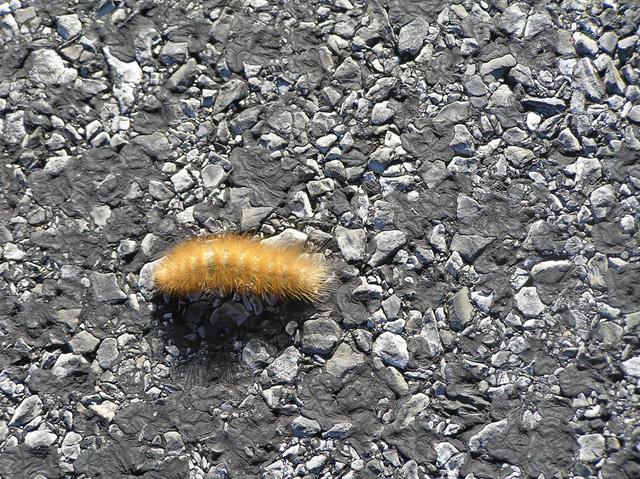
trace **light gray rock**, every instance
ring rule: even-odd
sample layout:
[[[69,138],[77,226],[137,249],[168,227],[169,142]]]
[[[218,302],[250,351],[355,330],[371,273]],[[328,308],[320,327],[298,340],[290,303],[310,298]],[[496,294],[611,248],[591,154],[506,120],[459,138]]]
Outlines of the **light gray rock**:
[[[291,383],[297,374],[299,369],[298,364],[302,357],[298,350],[294,346],[290,346],[268,366],[267,371],[276,383]]]
[[[630,358],[622,363],[622,370],[627,376],[631,376],[635,378],[640,378],[640,356]]]
[[[595,218],[600,219],[605,218],[611,208],[616,202],[615,191],[611,185],[603,185],[592,192],[590,196],[591,209]]]
[[[455,233],[451,242],[450,249],[458,252],[465,261],[470,263],[474,261],[484,249],[488,245],[492,242],[492,238],[486,238],[479,235],[462,235]]]
[[[47,448],[56,442],[57,438],[56,434],[47,429],[32,431],[28,432],[25,437],[25,444],[28,450],[35,450]]]
[[[80,34],[82,30],[82,24],[80,20],[76,14],[68,14],[59,16],[56,21],[57,25],[57,32],[63,39],[68,40]]]
[[[341,330],[337,323],[330,319],[317,319],[305,321],[302,328],[302,350],[307,353],[318,354],[329,354],[340,338]]]
[[[114,338],[107,338],[102,341],[96,355],[96,358],[100,367],[106,370],[110,369],[113,365],[118,357],[119,353],[118,349],[117,340]]]
[[[509,69],[515,66],[517,62],[514,56],[509,54],[493,59],[483,63],[480,67],[480,74],[483,76],[492,75],[495,79],[503,76],[507,73]]]
[[[44,49],[39,49],[33,51],[29,56],[27,63],[30,75],[33,80],[44,83],[45,85],[66,84],[73,82],[78,76],[77,71],[72,68],[67,68],[61,57],[53,50]]]
[[[166,446],[165,449],[170,453],[176,453],[184,449],[185,445],[182,436],[179,432],[175,431],[169,431],[163,434]]]
[[[449,311],[448,319],[451,329],[455,331],[462,331],[471,320],[472,318],[474,309],[469,296],[469,288],[465,286],[458,291],[449,302]]]
[[[559,133],[558,138],[562,151],[566,153],[575,153],[581,151],[581,146],[579,141],[573,134],[569,128],[565,128]]]
[[[26,253],[16,245],[12,243],[8,243],[4,245],[3,252],[3,256],[5,260],[18,261],[23,261],[26,257]]]
[[[347,262],[363,261],[366,245],[366,233],[364,229],[348,229],[339,225],[334,229],[334,234],[342,255]]]
[[[472,156],[475,151],[475,140],[465,125],[454,125],[454,135],[449,145],[456,154],[466,156]]]
[[[224,180],[226,176],[225,170],[222,166],[214,164],[209,164],[203,168],[201,172],[201,175],[204,186],[209,190],[217,189]]]
[[[16,409],[8,424],[11,426],[22,426],[28,423],[39,415],[40,415],[43,409],[43,404],[38,395],[33,395],[25,398]]]
[[[366,359],[364,355],[353,350],[353,348],[348,344],[343,342],[337,347],[332,356],[325,364],[325,371],[329,374],[336,377],[342,377],[365,363]],[[370,337],[369,339],[369,346],[370,344]]]
[[[136,101],[135,94],[138,86],[142,80],[143,76],[141,67],[135,60],[130,62],[125,62],[111,54],[109,47],[104,47],[105,57],[109,66],[109,71],[113,80],[113,93],[119,104],[121,113],[127,113]]]
[[[295,437],[309,437],[317,435],[321,430],[320,424],[316,420],[307,418],[303,416],[297,416],[292,422],[291,426]]]
[[[395,112],[392,108],[389,107],[387,101],[383,101],[383,102],[375,104],[372,110],[371,117],[371,125],[381,125],[389,121],[394,116]]]
[[[186,167],[170,177],[171,181],[176,192],[179,193],[186,191],[190,189],[194,186],[195,182],[193,178]]]
[[[540,315],[546,308],[540,299],[535,287],[522,287],[514,297],[516,307],[526,318],[532,318]]]
[[[214,114],[224,111],[232,104],[246,97],[248,91],[246,82],[234,79],[226,83],[221,87],[214,106]]]
[[[21,143],[27,133],[24,122],[24,110],[18,110],[18,111],[6,114],[4,125],[4,129],[0,120],[0,134],[5,142],[13,145]]]
[[[88,362],[82,356],[72,353],[64,353],[58,357],[52,368],[53,375],[59,378],[63,378],[72,375],[78,371],[88,367]]]
[[[397,367],[403,369],[405,369],[409,360],[409,355],[406,341],[402,336],[389,332],[382,332],[374,342],[372,352],[379,357],[388,365]]]
[[[90,279],[96,300],[101,302],[120,303],[127,299],[127,295],[121,290],[117,282],[116,274],[112,273],[102,274],[103,273],[94,272],[90,274]]]
[[[578,443],[580,448],[578,456],[579,460],[588,463],[593,463],[604,456],[605,452],[605,438],[600,434],[586,434],[578,438]]]
[[[189,55],[188,50],[188,42],[173,42],[169,41],[164,45],[160,51],[159,58],[160,62],[165,65],[182,64],[186,62]]]
[[[582,56],[595,56],[598,52],[598,45],[596,41],[590,38],[582,32],[575,32],[573,35],[574,46],[577,53]]]
[[[605,89],[604,85],[591,59],[587,58],[583,58],[578,61],[575,71],[572,84],[573,88],[584,93],[589,99],[596,101],[602,101],[604,97]]]
[[[243,362],[253,370],[260,369],[265,366],[271,357],[265,345],[260,340],[252,339],[244,347],[241,355]]]
[[[100,340],[87,331],[81,331],[72,338],[69,342],[72,352],[80,354],[85,354],[93,352],[96,348],[100,341]]]
[[[416,18],[416,19],[403,26],[400,30],[398,37],[398,42],[397,49],[399,54],[414,57],[419,53],[428,34],[429,24],[422,18]]]
[[[634,105],[630,110],[627,115],[627,118],[634,123],[639,124],[640,124],[640,105]]]
[[[500,421],[487,424],[478,432],[470,437],[469,442],[469,449],[473,452],[478,451],[486,446],[490,441],[499,440],[506,433],[508,425],[507,418]]]
[[[371,258],[369,259],[368,264],[372,266],[377,266],[382,264],[394,255],[406,242],[406,236],[404,232],[397,230],[390,231],[384,231],[379,233],[374,237],[373,242],[375,246],[375,250]]]
[[[192,85],[195,80],[195,77],[197,73],[197,63],[194,58],[190,58],[185,64],[180,66],[167,80],[165,83],[166,88],[171,91],[178,92],[184,92]],[[198,101],[194,99],[192,104],[196,105],[194,109],[197,109]],[[219,97],[214,105],[214,112],[216,112],[215,106]]]

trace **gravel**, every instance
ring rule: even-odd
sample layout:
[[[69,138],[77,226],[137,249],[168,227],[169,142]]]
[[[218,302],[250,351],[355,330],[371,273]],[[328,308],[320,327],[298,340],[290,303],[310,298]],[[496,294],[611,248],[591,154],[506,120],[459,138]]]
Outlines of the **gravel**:
[[[638,476],[637,419],[640,415],[639,290],[640,152],[640,7],[633,1],[491,2],[286,2],[105,2],[80,6],[75,3],[12,1],[0,4],[0,332],[0,477],[107,478],[132,475],[203,479],[238,477],[589,477],[624,479]],[[332,275],[323,301],[308,304],[234,295],[201,294],[176,299],[155,293],[151,273],[167,249],[181,238],[237,230],[262,238],[265,244],[304,247],[327,260]]]

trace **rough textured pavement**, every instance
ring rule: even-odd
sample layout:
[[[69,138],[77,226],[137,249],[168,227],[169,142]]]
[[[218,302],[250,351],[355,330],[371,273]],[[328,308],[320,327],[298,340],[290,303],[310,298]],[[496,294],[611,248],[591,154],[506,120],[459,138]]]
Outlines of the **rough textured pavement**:
[[[370,478],[640,478],[640,240],[640,6],[636,1],[303,0],[121,1],[10,1],[0,3],[0,472],[1,478]],[[325,254],[335,273],[329,295],[321,305],[283,304],[255,298],[200,296],[176,300],[153,294],[152,265],[171,244],[186,237],[223,230],[245,231],[307,243]]]

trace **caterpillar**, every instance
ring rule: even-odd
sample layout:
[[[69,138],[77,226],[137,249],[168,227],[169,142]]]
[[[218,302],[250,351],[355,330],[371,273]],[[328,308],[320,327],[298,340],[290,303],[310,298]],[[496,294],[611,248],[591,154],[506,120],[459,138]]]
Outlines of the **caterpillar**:
[[[266,245],[245,235],[229,233],[220,235],[212,235],[189,239],[179,244],[169,251],[160,261],[154,271],[153,278],[156,289],[162,293],[174,296],[183,296],[198,292],[214,292],[225,295],[232,292],[288,300],[318,301],[324,293],[328,278],[328,269],[325,262],[305,253],[304,248],[299,246]]]

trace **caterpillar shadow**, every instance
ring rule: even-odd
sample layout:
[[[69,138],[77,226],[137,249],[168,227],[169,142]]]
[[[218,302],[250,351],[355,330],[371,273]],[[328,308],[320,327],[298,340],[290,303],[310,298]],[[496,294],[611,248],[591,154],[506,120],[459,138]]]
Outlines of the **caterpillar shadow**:
[[[155,353],[157,357],[169,354],[173,357],[168,361],[173,364],[170,370],[170,378],[175,387],[186,390],[195,386],[205,386],[222,383],[232,389],[243,384],[253,383],[253,372],[242,358],[242,352],[246,344],[252,341],[259,341],[272,357],[276,357],[294,341],[286,329],[287,324],[294,321],[298,326],[317,311],[314,306],[301,302],[282,302],[258,312],[250,311],[240,302],[233,301],[230,297],[221,298],[205,295],[196,300],[158,296],[152,299],[154,306],[152,334],[156,343]]]

